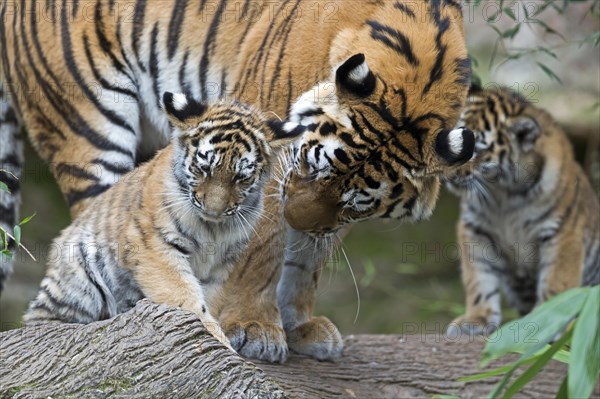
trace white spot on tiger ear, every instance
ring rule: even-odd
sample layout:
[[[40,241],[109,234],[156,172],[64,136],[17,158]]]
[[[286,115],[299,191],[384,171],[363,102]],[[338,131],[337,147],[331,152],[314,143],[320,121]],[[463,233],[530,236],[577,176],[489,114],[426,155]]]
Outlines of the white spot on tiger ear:
[[[188,101],[186,95],[182,93],[175,93],[172,100],[173,102],[173,106],[175,110],[180,111],[184,109],[188,104]]]
[[[361,83],[366,79],[369,74],[369,68],[365,60],[364,62],[359,65],[349,72],[348,77],[350,79],[354,81],[354,82]]]
[[[292,132],[293,130],[299,126],[299,124],[298,123],[290,122],[286,122],[283,126],[283,130],[287,132],[288,133]]]
[[[451,152],[456,155],[460,154],[463,148],[463,128],[458,128],[451,131],[448,136],[449,147]]]

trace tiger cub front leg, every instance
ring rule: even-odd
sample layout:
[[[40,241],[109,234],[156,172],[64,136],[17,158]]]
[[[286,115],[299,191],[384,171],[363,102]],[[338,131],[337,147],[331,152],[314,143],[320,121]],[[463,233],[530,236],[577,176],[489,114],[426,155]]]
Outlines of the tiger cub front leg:
[[[310,356],[320,360],[334,360],[342,356],[343,346],[343,339],[336,326],[327,317],[313,317],[313,311],[315,303],[316,291],[321,272],[331,254],[335,250],[330,241],[319,240],[288,227],[288,240],[282,274],[277,289],[277,297],[288,342],[290,349],[297,353]]]
[[[501,320],[500,275],[504,267],[504,263],[489,234],[480,228],[469,225],[461,221],[458,229],[461,252],[461,268],[463,285],[466,292],[466,313],[456,319],[448,326],[447,335],[454,336],[463,333],[483,335],[492,333],[498,328]]]
[[[228,339],[222,330],[218,322],[210,313],[203,292],[202,288],[194,275],[188,262],[184,259],[163,253],[156,253],[144,256],[138,258],[137,266],[133,271],[136,280],[145,297],[156,303],[165,304],[193,312],[198,316],[208,331],[224,345],[233,351]]]
[[[283,256],[284,238],[281,204],[277,196],[278,188],[272,183],[266,189],[264,201],[264,215],[260,218],[255,227],[256,232],[223,286],[223,294],[214,299],[211,304],[235,350],[244,357],[283,363],[288,358],[288,348],[275,293],[280,273]]]

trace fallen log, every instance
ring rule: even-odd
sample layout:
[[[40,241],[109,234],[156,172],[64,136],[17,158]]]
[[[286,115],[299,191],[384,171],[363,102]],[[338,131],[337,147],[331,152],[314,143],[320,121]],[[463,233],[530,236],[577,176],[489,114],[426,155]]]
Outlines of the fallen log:
[[[457,382],[457,378],[479,372],[478,365],[483,344],[482,340],[465,338],[452,341],[436,335],[363,335],[346,337],[344,357],[336,363],[320,362],[302,356],[293,356],[283,365],[247,361],[227,350],[212,337],[193,314],[142,300],[134,309],[113,319],[86,325],[56,324],[18,329],[0,333],[0,398],[121,398],[325,398],[332,397],[387,398],[430,397],[436,394],[452,394],[467,398],[484,397],[499,378],[469,383]],[[536,379],[521,392],[520,397],[554,397],[566,372],[565,365],[553,361]]]

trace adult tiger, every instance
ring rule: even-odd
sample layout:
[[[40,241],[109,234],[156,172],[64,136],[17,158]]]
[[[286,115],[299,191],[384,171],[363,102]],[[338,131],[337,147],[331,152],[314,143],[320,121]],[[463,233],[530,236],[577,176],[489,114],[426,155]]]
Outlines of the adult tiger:
[[[465,100],[470,78],[470,64],[465,46],[460,3],[456,0],[388,1],[339,0],[315,1],[206,1],[176,0],[172,2],[137,0],[125,3],[108,0],[24,0],[2,2],[0,12],[1,77],[13,105],[2,104],[2,140],[16,141],[17,119],[24,125],[35,148],[49,164],[75,216],[83,210],[92,198],[102,193],[143,159],[168,143],[168,122],[159,109],[159,93],[184,91],[203,101],[231,95],[308,126],[309,132],[292,158],[293,171],[285,176],[285,208],[276,183],[271,184],[271,195],[265,203],[266,216],[242,261],[230,275],[230,294],[211,311],[222,323],[234,347],[243,355],[280,361],[287,355],[286,332],[291,350],[325,360],[340,356],[343,344],[338,330],[328,319],[311,317],[320,267],[333,249],[331,244],[319,252],[305,246],[324,242],[317,237],[334,233],[343,226],[362,219],[377,217],[418,220],[431,214],[439,190],[438,176],[472,157],[474,135],[469,130],[453,129]],[[15,171],[20,159],[12,150],[0,160]],[[4,227],[16,220],[16,212],[8,208],[2,217]],[[284,212],[291,226],[286,261]],[[2,206],[11,206],[17,199],[1,196]],[[11,176],[3,175],[16,188]]]

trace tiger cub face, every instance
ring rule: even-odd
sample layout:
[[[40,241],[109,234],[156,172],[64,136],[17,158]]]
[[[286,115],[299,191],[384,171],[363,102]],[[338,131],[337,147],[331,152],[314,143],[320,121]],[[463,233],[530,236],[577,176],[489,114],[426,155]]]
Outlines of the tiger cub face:
[[[262,205],[262,189],[270,173],[270,165],[279,149],[293,142],[301,132],[287,133],[281,129],[281,123],[277,121],[268,121],[255,109],[239,102],[223,101],[209,105],[202,104],[183,94],[175,94],[167,92],[163,97],[164,108],[171,123],[176,129],[175,133],[178,137],[175,142],[174,173],[181,191],[188,198],[192,210],[204,220],[213,223],[229,221],[238,217],[249,219],[254,219]]]
[[[539,124],[542,111],[534,107],[519,95],[506,88],[499,88],[484,90],[476,88],[471,92],[459,123],[471,129],[475,134],[475,153],[472,161],[459,168],[447,181],[448,188],[459,194],[467,192],[480,192],[485,195],[486,190],[497,188],[507,193],[525,190],[537,180],[544,159],[534,149],[536,142],[543,132]]]

